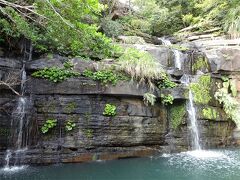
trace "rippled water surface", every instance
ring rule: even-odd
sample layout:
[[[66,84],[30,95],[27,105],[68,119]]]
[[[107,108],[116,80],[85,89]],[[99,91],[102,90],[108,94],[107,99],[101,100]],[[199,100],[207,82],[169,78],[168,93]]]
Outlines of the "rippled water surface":
[[[0,170],[0,179],[3,180],[109,180],[175,180],[240,180],[240,150],[222,150],[220,151],[194,151],[176,154],[164,154],[158,157],[147,158],[129,159],[110,161],[79,164],[62,164],[49,166],[35,167],[26,166],[3,169]]]

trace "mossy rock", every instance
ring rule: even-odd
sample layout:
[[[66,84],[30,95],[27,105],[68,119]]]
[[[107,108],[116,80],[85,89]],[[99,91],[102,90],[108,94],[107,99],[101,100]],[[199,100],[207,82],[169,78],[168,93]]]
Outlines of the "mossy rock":
[[[199,55],[195,60],[193,63],[192,68],[192,70],[194,74],[199,70],[204,72],[208,72],[210,70],[210,66],[207,59],[203,56],[201,55]]]
[[[209,75],[204,75],[199,78],[199,79],[196,83],[192,83],[190,84],[190,88],[192,91],[194,95],[194,102],[198,104],[208,104],[212,98],[210,93],[211,87],[211,76]]]
[[[212,120],[217,120],[220,116],[219,112],[215,109],[213,108],[207,107],[209,108],[203,108],[201,113],[203,118],[205,119]]]
[[[1,127],[0,130],[0,136],[2,137],[6,137],[10,136],[11,132],[10,134],[10,128],[5,127]]]
[[[186,110],[185,103],[178,103],[180,104],[172,105],[171,106],[169,110],[170,127],[171,128],[175,130],[182,124],[184,123],[184,119],[186,114]]]

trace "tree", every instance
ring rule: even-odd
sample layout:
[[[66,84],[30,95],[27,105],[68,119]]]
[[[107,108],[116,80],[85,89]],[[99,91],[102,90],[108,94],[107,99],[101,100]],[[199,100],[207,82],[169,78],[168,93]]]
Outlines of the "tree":
[[[11,42],[23,37],[31,40],[36,50],[45,52],[48,51],[57,52],[66,55],[91,57],[101,59],[108,56],[111,56],[114,50],[111,44],[111,40],[98,31],[97,23],[99,22],[99,18],[104,7],[98,0],[64,0],[60,1],[56,0],[38,0],[20,1],[14,0],[11,2],[3,0],[0,0],[0,14],[1,18],[0,21],[1,33],[4,34],[4,42],[11,45]]]

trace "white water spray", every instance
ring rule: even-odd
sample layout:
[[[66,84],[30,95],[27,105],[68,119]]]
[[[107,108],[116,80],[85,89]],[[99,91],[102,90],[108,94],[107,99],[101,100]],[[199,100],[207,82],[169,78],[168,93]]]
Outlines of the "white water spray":
[[[4,169],[8,169],[11,167],[9,166],[10,158],[12,157],[12,153],[9,149],[8,151],[7,149],[5,159],[6,164],[4,168]]]

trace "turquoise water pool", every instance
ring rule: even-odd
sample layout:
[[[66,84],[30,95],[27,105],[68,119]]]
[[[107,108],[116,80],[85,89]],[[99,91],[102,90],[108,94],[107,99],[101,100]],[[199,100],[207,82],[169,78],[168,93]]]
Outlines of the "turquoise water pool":
[[[240,180],[240,150],[223,150],[221,151],[196,151],[174,154],[166,154],[156,157],[128,159],[109,161],[103,161],[79,164],[62,164],[47,166],[34,167],[28,166],[20,167],[16,167],[8,169],[0,169],[0,179],[3,180],[109,180],[183,180],[217,180],[221,179],[226,180]]]

